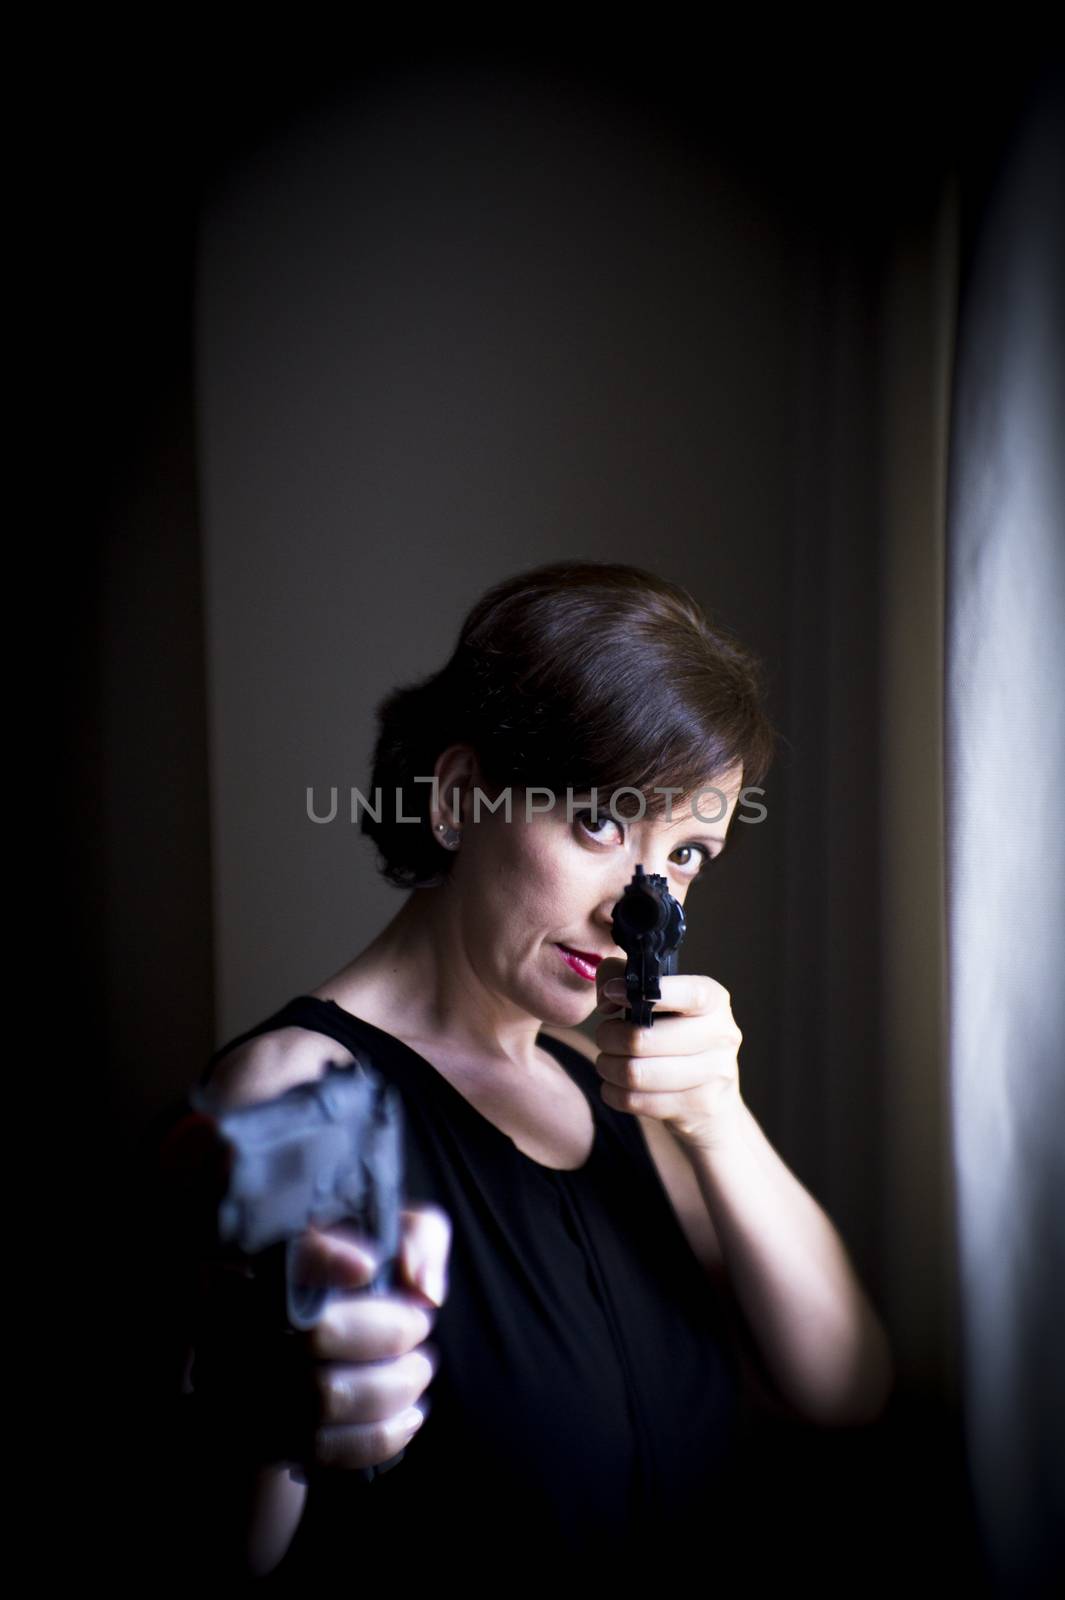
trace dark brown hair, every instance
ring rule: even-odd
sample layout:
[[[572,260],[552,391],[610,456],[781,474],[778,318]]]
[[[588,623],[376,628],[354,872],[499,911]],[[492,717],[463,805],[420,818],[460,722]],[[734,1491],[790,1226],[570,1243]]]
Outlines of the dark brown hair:
[[[776,735],[764,709],[762,665],[730,633],[707,617],[686,589],[632,565],[585,562],[554,562],[495,584],[475,605],[464,622],[453,655],[442,669],[425,680],[396,689],[380,704],[370,796],[381,789],[381,822],[364,809],[360,826],[378,844],[384,877],[401,888],[428,886],[445,878],[454,856],[434,841],[429,819],[430,785],[412,781],[432,774],[438,754],[454,743],[470,744],[476,752],[487,794],[539,785],[560,796],[596,787],[604,811],[613,792],[626,787],[644,791],[648,816],[662,815],[667,799],[652,789],[673,786],[685,798],[742,765],[744,786],[759,786],[773,761]],[[404,814],[421,818],[417,825],[395,821],[395,789],[402,789]],[[637,809],[633,796],[616,801],[620,814]]]

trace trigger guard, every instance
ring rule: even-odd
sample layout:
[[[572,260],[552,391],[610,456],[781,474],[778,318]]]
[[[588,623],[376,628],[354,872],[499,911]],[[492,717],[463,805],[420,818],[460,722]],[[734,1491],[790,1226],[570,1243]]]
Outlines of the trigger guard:
[[[288,1320],[293,1327],[302,1331],[308,1330],[316,1325],[329,1299],[329,1286],[315,1286],[299,1283],[296,1278],[296,1254],[300,1239],[293,1237],[286,1242],[286,1309]]]

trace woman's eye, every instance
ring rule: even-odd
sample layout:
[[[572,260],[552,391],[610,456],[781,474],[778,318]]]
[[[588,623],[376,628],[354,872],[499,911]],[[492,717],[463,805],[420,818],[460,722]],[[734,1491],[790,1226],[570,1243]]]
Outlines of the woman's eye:
[[[680,856],[686,858],[677,863],[683,868],[695,867],[687,875],[693,878],[698,876],[713,858],[708,850],[700,845],[688,845],[679,847],[673,853],[673,858]]]
[[[603,840],[610,837],[608,830],[614,828],[619,839],[623,837],[620,824],[612,816],[599,813],[593,817],[593,812],[590,809],[574,813],[576,819],[584,830],[593,838],[597,840]]]

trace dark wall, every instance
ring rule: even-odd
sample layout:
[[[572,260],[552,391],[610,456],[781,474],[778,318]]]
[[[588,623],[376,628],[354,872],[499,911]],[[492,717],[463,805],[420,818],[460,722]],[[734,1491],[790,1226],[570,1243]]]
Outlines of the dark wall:
[[[878,823],[875,782],[858,782],[849,800],[826,793],[825,757],[849,728],[855,771],[875,777],[875,740],[864,708],[876,694],[876,382],[861,354],[874,341],[885,258],[897,230],[924,216],[943,172],[992,137],[981,117],[991,65],[959,75],[946,52],[879,51],[875,76],[857,62],[843,73],[813,45],[773,60],[723,51],[696,59],[671,44],[629,51],[457,52],[462,71],[496,60],[587,93],[647,151],[684,149],[689,175],[704,170],[727,191],[732,221],[773,243],[766,262],[774,320],[731,344],[728,372],[746,385],[730,402],[706,362],[706,452],[733,487],[724,511],[707,485],[705,512],[729,526],[728,540],[706,545],[689,501],[688,534],[668,565],[769,661],[774,714],[788,741],[775,781],[779,830],[755,830],[722,870],[719,893],[751,908],[742,940],[708,929],[701,957],[747,1005],[748,1096],[785,1155],[799,1158],[816,1189],[819,1141],[795,1120],[802,1069],[822,1048],[868,1045],[870,1072],[853,1112],[855,1177],[875,1159],[876,939],[843,950],[830,991],[846,1005],[826,1015],[825,991],[806,979],[849,925],[829,916],[833,879],[875,919],[876,882],[861,841]],[[130,1212],[126,1159],[147,1119],[183,1088],[230,1020],[215,995],[218,882],[227,869],[212,840],[210,620],[205,614],[200,421],[196,412],[195,269],[205,202],[294,116],[337,95],[377,94],[397,73],[439,72],[445,54],[374,51],[341,75],[318,50],[216,41],[171,45],[133,76],[97,57],[91,91],[72,89],[61,184],[61,243],[75,263],[57,303],[79,517],[66,519],[58,596],[65,774],[79,798],[79,823],[62,844],[78,957],[63,990],[83,1028],[84,1066],[105,1165],[104,1233],[119,1239]],[[843,1227],[876,1283],[879,1224],[871,1211],[854,1210]],[[483,586],[459,542],[448,549],[451,612]],[[105,1386],[124,1393],[127,1356],[111,1343],[103,1354]],[[529,562],[566,551],[572,523],[527,546]],[[608,557],[613,528],[601,525],[579,553]],[[787,1087],[778,1072],[797,1030],[802,1043]],[[752,440],[734,420],[758,418],[758,460],[743,460]],[[102,1294],[97,1262],[84,1260],[86,1295]],[[852,1191],[846,1183],[825,1201],[836,1216]],[[702,444],[689,438],[683,448],[688,479]],[[661,438],[662,486],[668,492],[670,439]],[[108,1292],[126,1284],[124,1265],[109,1267]],[[623,559],[640,554],[634,521]],[[659,490],[652,458],[647,505]],[[1006,60],[1005,98],[1018,66]]]

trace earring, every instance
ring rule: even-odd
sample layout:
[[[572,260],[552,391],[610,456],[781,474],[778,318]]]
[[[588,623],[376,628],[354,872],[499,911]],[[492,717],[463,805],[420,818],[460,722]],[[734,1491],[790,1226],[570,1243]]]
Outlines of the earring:
[[[459,847],[461,835],[459,831],[449,827],[443,822],[436,824],[436,831],[443,836],[439,842],[446,848],[454,850]]]

